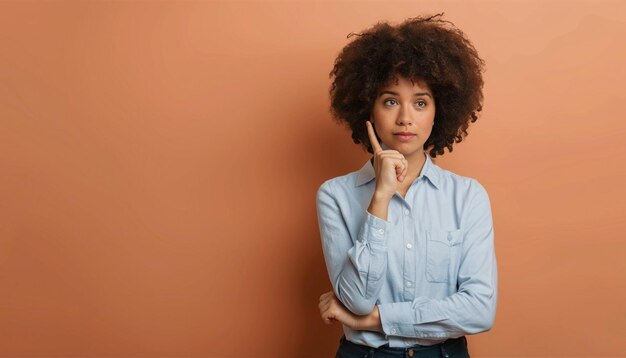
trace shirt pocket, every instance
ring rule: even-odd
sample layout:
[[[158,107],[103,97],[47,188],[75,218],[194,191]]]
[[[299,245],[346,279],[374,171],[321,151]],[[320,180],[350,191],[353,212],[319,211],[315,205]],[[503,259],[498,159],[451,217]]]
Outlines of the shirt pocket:
[[[426,256],[426,279],[430,282],[437,282],[446,283],[450,282],[451,277],[453,270],[453,261],[458,255],[463,238],[462,233],[460,229],[449,230],[436,228],[433,228],[427,231]]]

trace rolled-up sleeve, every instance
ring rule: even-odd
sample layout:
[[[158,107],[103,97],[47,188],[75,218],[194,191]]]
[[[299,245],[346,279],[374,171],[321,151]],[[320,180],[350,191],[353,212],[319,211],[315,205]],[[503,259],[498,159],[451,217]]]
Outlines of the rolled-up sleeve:
[[[391,222],[375,216],[363,209],[362,221],[355,239],[351,236],[346,220],[342,214],[335,195],[331,181],[326,181],[317,191],[316,202],[320,234],[324,256],[330,280],[336,296],[350,311],[358,315],[364,315],[369,313],[373,310],[382,286],[387,267],[387,237]]]
[[[494,230],[492,218],[490,200],[484,187],[473,178],[467,207],[464,211],[462,223],[465,227],[464,232],[463,252],[460,263],[457,281],[459,285],[456,293],[442,299],[433,299],[421,296],[411,301],[378,304],[383,330],[386,335],[422,338],[426,339],[441,338],[456,338],[461,336],[490,330],[494,322],[497,302],[497,265],[494,244]]]

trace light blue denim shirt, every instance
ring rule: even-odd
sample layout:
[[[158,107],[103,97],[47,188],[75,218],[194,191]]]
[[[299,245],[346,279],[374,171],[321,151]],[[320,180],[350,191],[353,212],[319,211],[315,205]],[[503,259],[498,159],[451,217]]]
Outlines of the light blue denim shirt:
[[[396,191],[389,205],[387,221],[367,212],[376,184],[375,173],[370,159],[357,171],[325,181],[318,190],[316,196],[317,213],[323,252],[330,280],[336,296],[349,310],[358,315],[369,314],[378,305],[384,333],[352,330],[344,325],[343,329],[348,341],[375,347],[388,343],[392,347],[407,347],[415,344],[432,345],[448,339],[490,330],[494,322],[497,302],[497,266],[494,245],[494,231],[489,197],[484,187],[475,179],[458,175],[437,166],[425,153],[426,160],[419,175],[410,186],[404,198]]]

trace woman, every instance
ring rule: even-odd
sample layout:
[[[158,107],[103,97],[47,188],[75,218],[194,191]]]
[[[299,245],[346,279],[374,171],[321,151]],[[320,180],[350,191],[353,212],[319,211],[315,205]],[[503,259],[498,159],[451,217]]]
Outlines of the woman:
[[[374,155],[359,170],[326,181],[318,188],[316,200],[321,240],[332,290],[320,296],[319,310],[325,323],[341,322],[344,331],[336,357],[469,357],[466,336],[490,330],[494,322],[497,299],[497,270],[490,200],[484,187],[475,179],[458,175],[436,165],[430,160],[462,140],[470,123],[477,120],[477,113],[481,111],[484,63],[463,33],[438,15],[412,18],[395,27],[379,22],[341,50],[331,73],[334,79],[330,90],[332,117],[351,128],[353,141]]]

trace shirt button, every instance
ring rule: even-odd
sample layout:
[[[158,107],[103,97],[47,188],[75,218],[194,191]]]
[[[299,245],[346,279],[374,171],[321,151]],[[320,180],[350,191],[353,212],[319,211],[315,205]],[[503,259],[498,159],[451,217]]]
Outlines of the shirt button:
[[[411,287],[411,282],[409,281],[407,281],[406,284],[407,287]]]
[[[405,209],[405,213],[404,211],[405,215],[409,215],[410,213],[411,212],[407,209]]]
[[[394,334],[398,333],[397,332],[397,331],[394,327],[392,330],[391,328],[391,333]]]
[[[384,229],[380,229],[378,230],[380,234],[384,234]]]
[[[412,247],[413,246],[409,243],[406,244],[407,249],[411,249]]]

